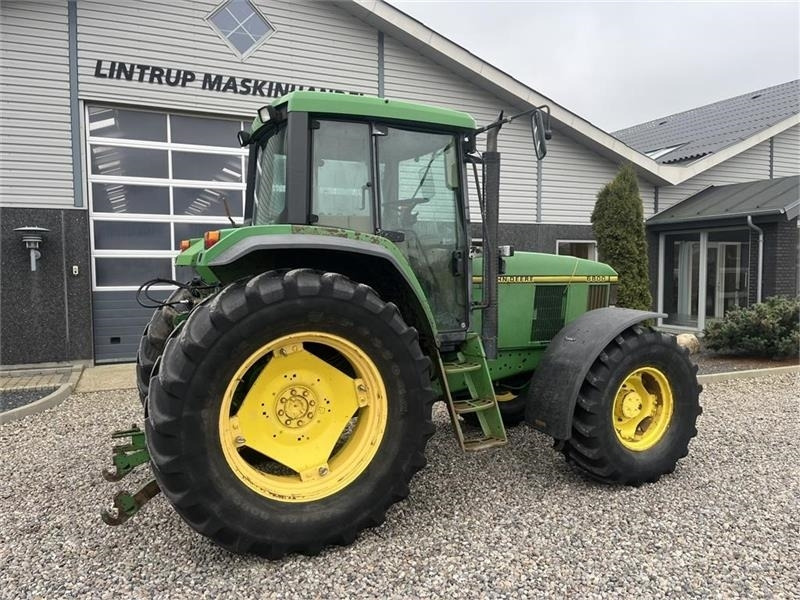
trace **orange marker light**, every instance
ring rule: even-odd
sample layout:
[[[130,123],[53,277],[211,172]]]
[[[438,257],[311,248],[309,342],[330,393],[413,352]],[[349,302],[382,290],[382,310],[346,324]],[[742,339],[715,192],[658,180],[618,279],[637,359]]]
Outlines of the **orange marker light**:
[[[214,231],[209,231],[205,232],[204,237],[204,246],[206,250],[210,248],[219,241],[220,237],[220,233],[219,229]]]
[[[180,250],[183,251],[188,250],[190,246],[191,245],[190,240],[182,240],[180,243]]]

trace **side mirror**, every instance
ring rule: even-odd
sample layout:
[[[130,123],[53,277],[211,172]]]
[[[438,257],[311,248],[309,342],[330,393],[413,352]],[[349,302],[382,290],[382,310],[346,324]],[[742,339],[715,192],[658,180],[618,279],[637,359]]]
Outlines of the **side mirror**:
[[[251,140],[251,135],[249,131],[242,130],[237,133],[238,140],[241,147],[245,147],[249,144]]]
[[[536,110],[531,115],[531,130],[533,142],[537,160],[542,160],[545,156],[547,152],[546,145],[546,140],[550,137],[544,122],[544,113],[540,110]]]

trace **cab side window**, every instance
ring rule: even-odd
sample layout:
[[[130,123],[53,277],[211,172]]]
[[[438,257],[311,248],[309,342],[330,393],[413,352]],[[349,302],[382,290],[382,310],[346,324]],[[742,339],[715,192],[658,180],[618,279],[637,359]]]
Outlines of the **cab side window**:
[[[370,132],[368,124],[331,121],[319,121],[319,127],[312,131],[312,212],[317,218],[316,225],[345,228],[368,233],[374,232],[372,209],[373,203],[373,189],[370,165]]]

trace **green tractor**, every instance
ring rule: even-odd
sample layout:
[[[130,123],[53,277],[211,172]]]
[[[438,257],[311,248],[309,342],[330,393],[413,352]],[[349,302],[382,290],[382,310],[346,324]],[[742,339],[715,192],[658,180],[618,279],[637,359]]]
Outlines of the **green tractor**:
[[[141,339],[137,368],[146,427],[115,434],[131,441],[114,449],[115,470],[104,474],[116,481],[138,465],[150,462],[155,479],[136,494],[119,493],[105,522],[122,523],[160,489],[188,525],[226,549],[277,558],[295,552],[314,554],[326,546],[351,544],[363,529],[380,524],[389,506],[408,495],[410,478],[426,464],[425,447],[434,430],[431,417],[434,401],[446,403],[460,448],[469,452],[506,444],[506,427],[524,422],[550,436],[568,461],[597,481],[635,485],[656,481],[686,455],[700,409],[696,368],[672,338],[645,325],[659,314],[612,307],[617,273],[605,264],[572,257],[514,251],[497,244],[500,162],[496,138],[503,123],[530,118],[533,148],[539,161],[545,156],[550,114],[544,106],[479,127],[466,113],[381,98],[299,91],[261,109],[250,131],[239,133],[239,143],[250,148],[244,224],[183,241],[175,264],[193,269],[196,276],[159,305]],[[468,189],[480,205],[480,225],[470,225]],[[478,152],[476,137],[486,136],[486,151]],[[480,243],[471,237],[472,226],[481,231]]]

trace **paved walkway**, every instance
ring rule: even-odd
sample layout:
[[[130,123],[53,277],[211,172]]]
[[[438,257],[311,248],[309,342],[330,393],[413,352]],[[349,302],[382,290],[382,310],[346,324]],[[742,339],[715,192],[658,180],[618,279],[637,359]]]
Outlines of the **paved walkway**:
[[[31,390],[57,388],[68,382],[73,371],[72,365],[34,368],[23,368],[0,371],[0,391]],[[135,363],[103,365],[85,368],[74,391],[79,392],[91,392],[112,390],[131,389],[136,387]]]
[[[4,371],[0,373],[0,390],[4,391],[19,390],[30,390],[56,388],[68,382],[72,371],[70,365],[64,368],[56,367],[51,369],[25,370]]]
[[[77,385],[75,391],[79,393],[127,389],[136,388],[135,363],[119,364],[101,365],[84,369],[83,373]]]

